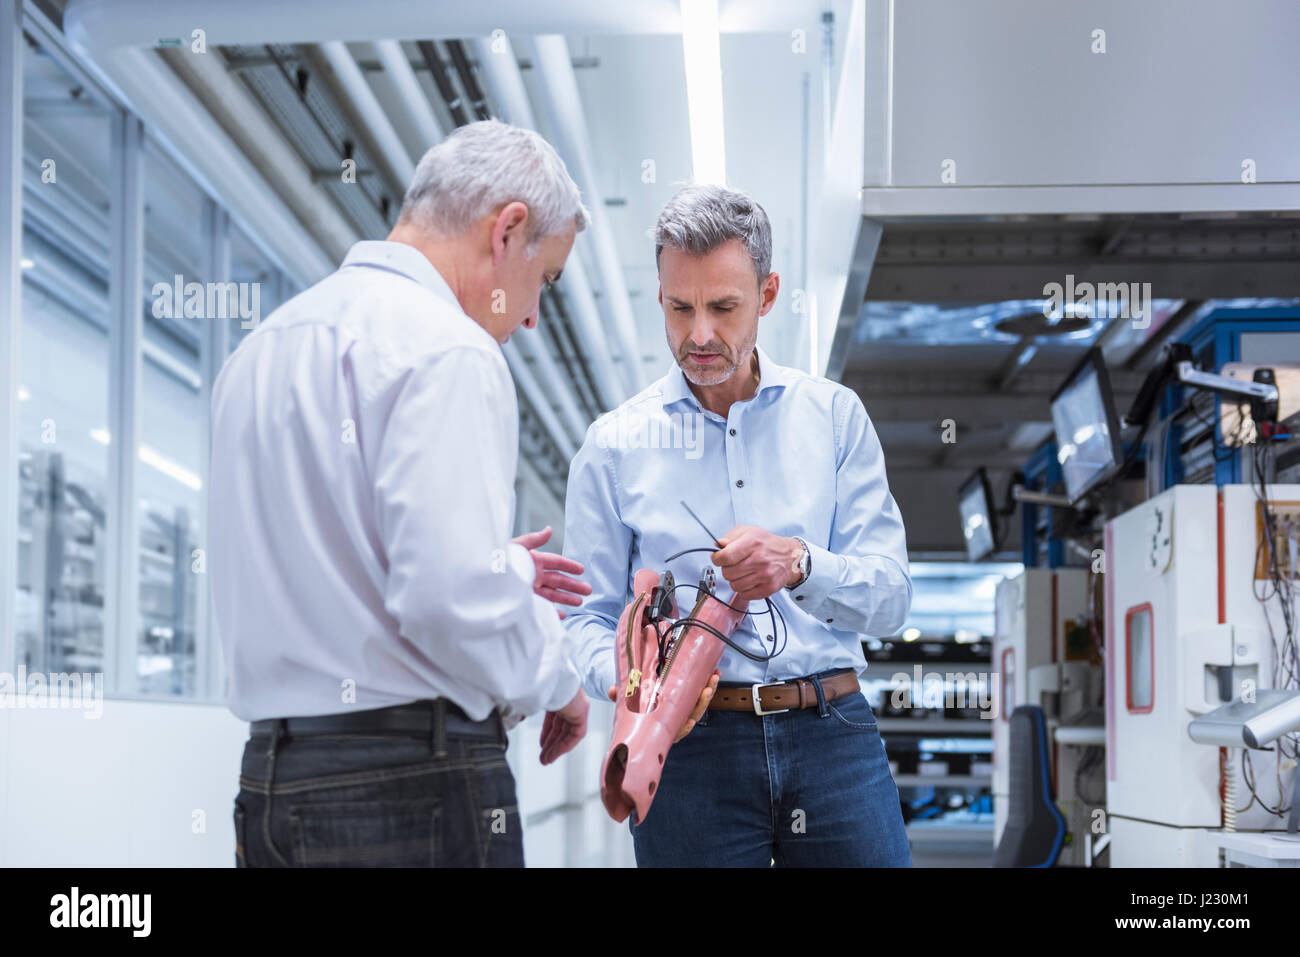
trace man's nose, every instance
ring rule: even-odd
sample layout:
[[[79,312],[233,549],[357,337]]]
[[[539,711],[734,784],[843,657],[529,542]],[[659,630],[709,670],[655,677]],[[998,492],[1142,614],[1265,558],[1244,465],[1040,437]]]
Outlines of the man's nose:
[[[691,338],[694,344],[704,347],[714,339],[711,321],[707,315],[707,310],[698,311],[691,331]]]
[[[531,330],[538,325],[539,317],[539,309],[535,309],[524,319],[523,324],[524,328]]]

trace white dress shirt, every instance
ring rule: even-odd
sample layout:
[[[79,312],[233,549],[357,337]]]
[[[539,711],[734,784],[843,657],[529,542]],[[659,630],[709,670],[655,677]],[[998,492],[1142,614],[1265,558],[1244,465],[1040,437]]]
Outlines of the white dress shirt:
[[[243,720],[340,713],[444,696],[479,721],[500,707],[510,727],[528,713],[562,708],[580,688],[554,605],[533,594],[534,562],[525,547],[511,543],[518,442],[517,396],[498,342],[463,312],[444,278],[416,248],[397,242],[359,242],[337,271],[283,305],[246,338],[221,370],[214,387],[210,506],[212,595],[229,680],[228,705]]]

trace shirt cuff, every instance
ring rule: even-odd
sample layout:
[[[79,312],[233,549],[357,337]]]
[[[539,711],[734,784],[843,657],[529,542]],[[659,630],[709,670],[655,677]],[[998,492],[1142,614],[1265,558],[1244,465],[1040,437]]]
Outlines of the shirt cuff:
[[[557,678],[552,694],[545,704],[544,711],[558,711],[565,707],[582,688],[581,681],[576,671],[565,653],[563,666]]]
[[[833,615],[822,614],[827,611],[824,607],[829,596],[841,579],[844,561],[842,557],[805,540],[811,559],[811,569],[808,579],[790,592],[798,608],[828,624],[833,623]]]

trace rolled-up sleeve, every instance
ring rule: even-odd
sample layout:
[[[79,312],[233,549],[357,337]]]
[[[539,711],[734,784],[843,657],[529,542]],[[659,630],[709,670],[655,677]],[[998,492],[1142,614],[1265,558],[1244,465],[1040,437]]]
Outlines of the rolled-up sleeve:
[[[593,588],[581,607],[567,613],[563,626],[570,639],[570,654],[589,696],[606,701],[608,688],[615,684],[614,633],[620,616],[629,599],[628,585],[634,534],[619,518],[614,472],[599,438],[601,421],[590,426],[582,447],[570,466],[566,500],[564,555],[585,564],[584,578]]]
[[[902,627],[911,605],[912,585],[909,574],[904,525],[897,506],[889,490],[882,445],[859,397],[846,389],[837,395],[834,416],[837,453],[835,514],[828,543],[808,542],[812,566],[808,580],[793,592],[804,610],[839,629],[875,636],[889,636]]]
[[[503,710],[518,715],[562,708],[577,693],[579,678],[568,658],[565,637],[553,606],[533,593],[534,562],[526,548],[510,542],[517,457],[517,400],[504,359],[481,346],[450,348],[405,374],[374,456],[375,519],[389,567],[384,602],[404,638],[414,644],[437,668],[483,694]],[[482,720],[490,710],[465,707],[471,718]]]

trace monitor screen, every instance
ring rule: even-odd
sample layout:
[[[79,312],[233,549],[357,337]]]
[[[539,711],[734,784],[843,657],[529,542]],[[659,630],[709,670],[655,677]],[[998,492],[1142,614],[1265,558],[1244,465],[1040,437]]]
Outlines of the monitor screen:
[[[963,484],[959,491],[959,505],[962,528],[969,560],[979,561],[995,551],[994,515],[990,488],[984,470],[980,469]]]
[[[1051,406],[1060,463],[1069,499],[1075,503],[1101,482],[1110,477],[1122,462],[1118,423],[1105,364],[1099,351],[1092,349],[1053,397]]]

